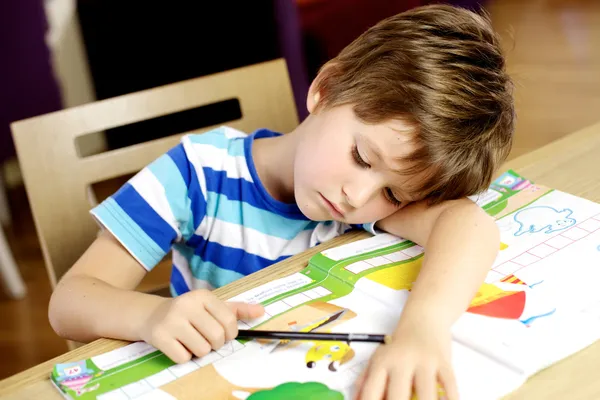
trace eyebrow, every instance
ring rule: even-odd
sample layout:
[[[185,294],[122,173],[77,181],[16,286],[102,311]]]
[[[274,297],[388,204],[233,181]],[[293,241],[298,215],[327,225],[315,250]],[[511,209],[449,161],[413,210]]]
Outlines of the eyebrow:
[[[365,136],[363,135],[359,135],[359,136],[369,149],[375,156],[379,161],[382,161],[389,170],[396,173],[402,173],[402,171],[403,170],[390,168],[385,162],[379,150],[375,144],[369,139]]]
[[[362,140],[378,160],[384,162],[385,166],[391,171],[399,174],[404,172],[398,169],[389,168],[383,159],[376,145],[369,139],[366,136],[359,134],[360,139]],[[410,202],[415,202],[412,196],[409,196],[407,192],[397,187],[393,189],[399,191],[405,201]]]

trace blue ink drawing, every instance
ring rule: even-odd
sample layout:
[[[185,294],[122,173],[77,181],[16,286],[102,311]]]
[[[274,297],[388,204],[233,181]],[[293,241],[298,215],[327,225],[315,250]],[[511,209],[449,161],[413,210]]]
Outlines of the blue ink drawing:
[[[520,322],[527,326],[530,326],[533,321],[540,318],[549,316],[555,313],[556,312],[556,308],[555,308],[550,311],[546,313],[538,315],[533,316],[528,318],[524,320],[520,320]]]
[[[525,233],[535,233],[543,231],[547,234],[568,228],[572,226],[576,223],[575,219],[570,217],[573,211],[567,208],[559,211],[549,206],[536,206],[521,210],[514,215],[514,219],[519,225],[519,229],[513,236],[519,236]]]

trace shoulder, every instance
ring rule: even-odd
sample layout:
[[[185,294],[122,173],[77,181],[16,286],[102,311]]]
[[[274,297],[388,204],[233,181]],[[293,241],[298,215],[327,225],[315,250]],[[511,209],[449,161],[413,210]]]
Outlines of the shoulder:
[[[191,133],[182,137],[181,141],[181,145],[190,161],[200,164],[207,163],[212,164],[218,160],[234,157],[245,157],[245,142],[249,135],[239,130],[226,126],[222,126],[202,133]]]
[[[226,144],[236,140],[245,138],[249,135],[244,132],[228,126],[220,126],[220,127],[203,132],[197,133],[192,133],[184,135],[181,140],[184,145],[188,143],[190,144],[211,145],[216,147],[220,147],[224,144]]]

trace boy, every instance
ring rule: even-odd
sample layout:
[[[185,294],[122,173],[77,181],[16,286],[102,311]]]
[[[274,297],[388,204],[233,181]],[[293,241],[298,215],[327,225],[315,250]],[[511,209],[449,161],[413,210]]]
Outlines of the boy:
[[[495,258],[500,240],[495,223],[475,204],[465,197],[484,190],[511,147],[514,116],[510,79],[507,75],[498,41],[487,19],[465,10],[444,6],[428,6],[390,17],[368,30],[323,67],[310,89],[306,104],[311,115],[292,132],[284,135],[261,129],[248,136],[229,128],[183,137],[182,143],[147,167],[116,193],[91,212],[106,229],[63,278],[52,295],[49,312],[52,327],[63,337],[84,342],[103,337],[148,341],[179,363],[204,354],[237,336],[236,320],[261,316],[262,306],[221,302],[209,291],[354,228],[385,231],[414,241],[427,249],[424,264],[393,337],[393,343],[379,348],[358,384],[361,399],[408,399],[413,387],[421,400],[437,399],[436,383],[444,385],[449,399],[458,398],[450,361],[451,326],[469,304]],[[173,248],[172,298],[163,298],[133,291],[141,278]]]

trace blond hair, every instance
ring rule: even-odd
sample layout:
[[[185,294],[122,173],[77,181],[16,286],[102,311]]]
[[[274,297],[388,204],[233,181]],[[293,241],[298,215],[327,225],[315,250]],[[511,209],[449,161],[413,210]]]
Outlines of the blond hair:
[[[320,98],[317,110],[348,104],[352,105],[355,114],[362,122],[375,124],[395,119],[402,120],[411,126],[418,149],[404,160],[410,163],[404,174],[422,173],[425,178],[413,191],[433,204],[479,193],[489,186],[496,170],[506,158],[511,148],[515,117],[511,81],[505,70],[505,62],[497,36],[493,30],[488,16],[446,5],[432,5],[417,8],[388,18],[373,26],[340,52],[338,56],[323,66],[315,83]]]

